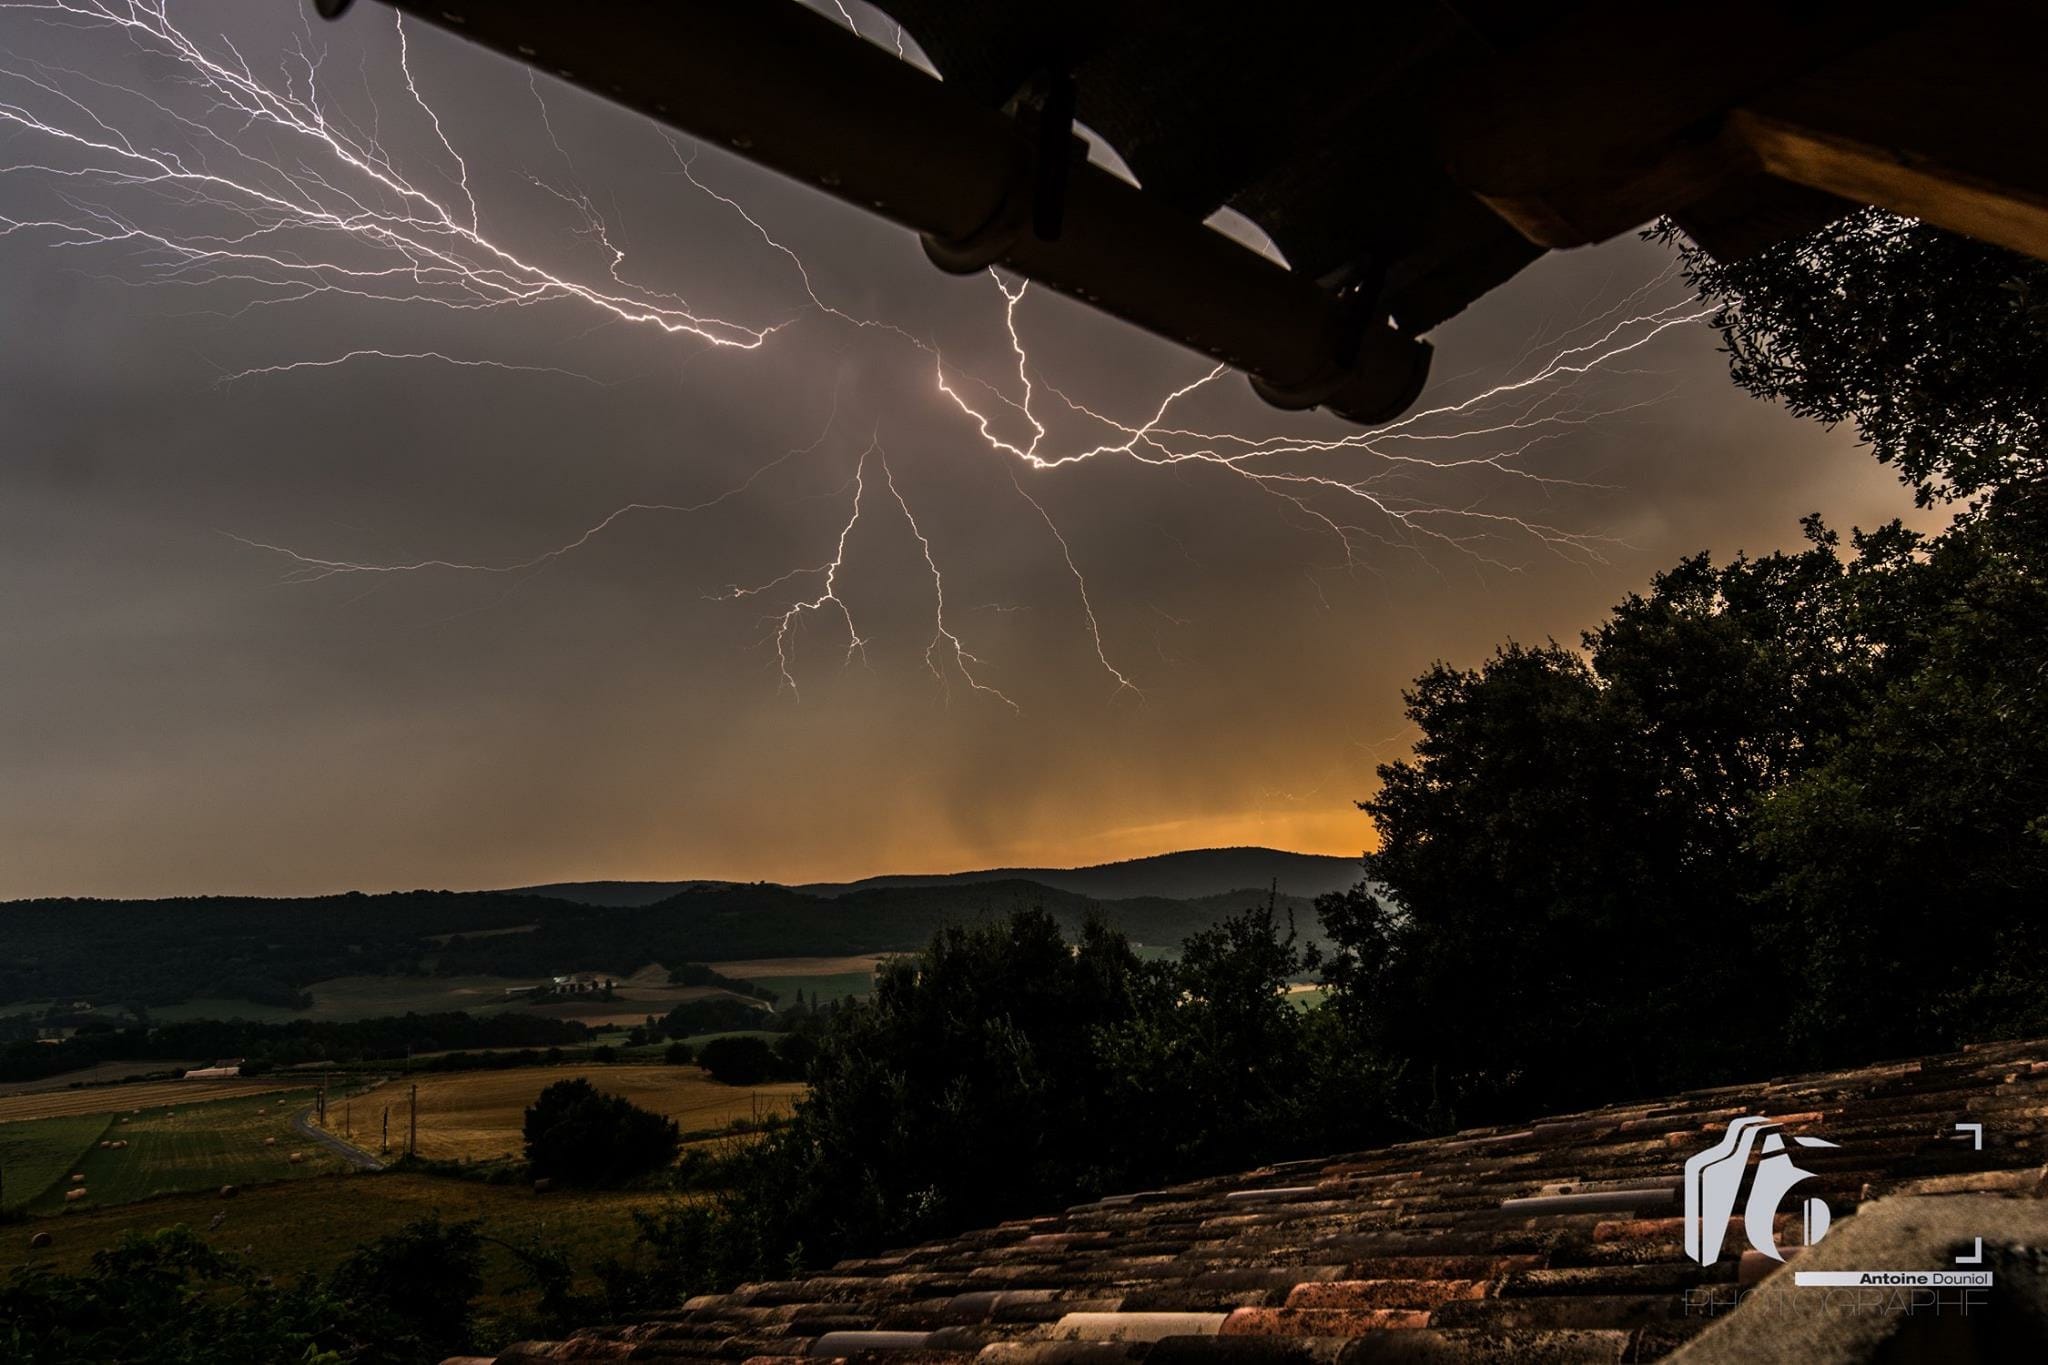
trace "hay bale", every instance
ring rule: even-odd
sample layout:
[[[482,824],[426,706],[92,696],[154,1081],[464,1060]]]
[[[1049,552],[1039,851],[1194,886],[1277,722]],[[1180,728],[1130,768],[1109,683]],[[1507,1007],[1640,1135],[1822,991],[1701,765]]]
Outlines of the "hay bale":
[[[53,1242],[52,1234],[47,1231],[38,1231],[29,1238],[28,1244],[31,1249],[42,1249],[51,1246]]]
[[[289,1152],[288,1159],[289,1164],[302,1164],[304,1157],[303,1153],[298,1151]]]
[[[112,1144],[111,1140],[105,1139],[101,1139],[98,1144],[100,1149],[107,1149],[111,1148]]]
[[[238,1187],[232,1184],[225,1184],[219,1188],[218,1197],[224,1200],[236,1198],[239,1193]]]
[[[276,1137],[272,1136],[263,1138],[264,1145],[268,1147],[276,1146]]]
[[[551,1178],[541,1177],[533,1180],[533,1190],[536,1194],[547,1193],[553,1188],[553,1182]]]
[[[86,1197],[88,1192],[85,1187],[80,1186],[66,1191],[64,1200],[68,1203],[77,1201]]]
[[[76,1185],[84,1182],[85,1176],[81,1173],[74,1172],[69,1176],[70,1183]]]

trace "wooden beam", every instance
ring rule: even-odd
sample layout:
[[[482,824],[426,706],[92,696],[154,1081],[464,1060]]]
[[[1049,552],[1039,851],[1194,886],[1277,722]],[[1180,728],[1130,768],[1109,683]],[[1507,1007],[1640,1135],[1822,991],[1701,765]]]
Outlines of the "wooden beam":
[[[1767,172],[1783,180],[1910,216],[2048,261],[2048,188],[2014,183],[1971,172],[1907,146],[1868,143],[1848,136],[1801,126],[1750,111],[1737,111],[1731,122]]]

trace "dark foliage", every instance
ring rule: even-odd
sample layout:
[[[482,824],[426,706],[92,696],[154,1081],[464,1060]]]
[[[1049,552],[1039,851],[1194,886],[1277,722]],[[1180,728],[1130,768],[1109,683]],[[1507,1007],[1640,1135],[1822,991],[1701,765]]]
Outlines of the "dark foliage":
[[[781,1020],[770,1010],[743,1000],[722,996],[714,996],[680,1003],[660,1021],[660,1032],[669,1037],[686,1037],[696,1034],[771,1029],[779,1028]]]
[[[870,888],[820,897],[769,884],[691,889],[652,906],[610,908],[508,893],[414,892],[282,900],[194,898],[128,902],[53,900],[0,904],[0,1003],[50,999],[133,1006],[164,1005],[204,996],[303,1008],[309,984],[346,975],[492,974],[531,980],[576,969],[627,975],[651,963],[679,964],[677,975],[767,1000],[772,993],[724,978],[702,964],[708,960],[914,950],[942,924],[1004,914],[1020,906],[1045,904],[1071,929],[1099,908],[1143,942],[1172,944],[1255,899],[1250,893],[1185,901],[1141,897],[1102,907],[1085,897],[1012,880],[958,886]]]
[[[2048,498],[2037,488],[2006,486],[1932,540],[1891,525],[1842,544],[1814,520],[1807,551],[1714,565],[1700,555],[1659,576],[1647,596],[1628,598],[1577,650],[1509,646],[1475,671],[1434,667],[1407,696],[1421,736],[1413,759],[1381,768],[1382,792],[1364,804],[1382,838],[1367,867],[1385,895],[1360,890],[1325,902],[1339,1007],[1375,1048],[1411,1063],[1421,1103],[1462,1119],[1939,1047],[2048,1027],[2048,942],[2037,917],[2048,892]]]
[[[537,898],[486,893],[408,892],[374,896],[355,894],[288,900],[210,897],[131,902],[76,900],[22,901],[0,906],[0,1001],[89,999],[102,1004],[166,1005],[197,997],[218,997],[300,1007],[305,984],[344,975],[417,973],[432,946],[421,935],[532,923],[549,903]]]
[[[792,1121],[723,1159],[716,1208],[682,1212],[643,1227],[659,1270],[622,1276],[618,1293],[643,1295],[821,1264],[854,1250],[898,1243],[1104,1192],[1382,1133],[1381,1078],[1323,1014],[1297,1010],[1282,990],[1308,959],[1268,906],[1196,937],[1184,962],[1141,962],[1122,935],[1093,921],[1071,942],[1053,917],[1038,911],[939,932],[923,952],[885,964],[872,999],[821,1016],[823,1026],[784,1037],[814,1041],[809,1094]],[[735,1038],[705,1045],[707,1068],[716,1050]]]
[[[2048,418],[2048,264],[1913,220],[1866,208],[1809,237],[1782,243],[1739,262],[1720,263],[1660,223],[1652,235],[1678,243],[1686,276],[1721,312],[1717,317],[1737,383],[1761,397],[1782,400],[1794,414],[1853,424],[1881,461],[1895,465],[1926,501],[1945,496],[1972,496],[1998,486],[2044,476],[2042,437]]]
[[[483,1048],[518,1048],[581,1043],[591,1031],[581,1023],[522,1013],[478,1015],[455,1012],[343,1022],[296,1020],[278,1024],[201,1020],[122,1028],[92,1028],[55,1044],[23,1040],[0,1046],[0,1082],[54,1076],[104,1061],[238,1056],[273,1066],[325,1061],[342,1062],[401,1059],[414,1053]]]
[[[752,1036],[737,1035],[713,1038],[705,1042],[698,1051],[697,1062],[713,1079],[728,1085],[747,1086],[784,1078],[785,1072],[774,1048],[765,1040]]]
[[[680,1141],[676,1122],[642,1109],[622,1097],[602,1092],[581,1077],[555,1082],[544,1089],[524,1115],[523,1134],[526,1154],[533,1174],[570,1184],[617,1185],[672,1164]]]
[[[668,971],[670,984],[695,987],[711,987],[772,1003],[777,999],[776,993],[748,982],[729,977],[702,963],[684,963]]]
[[[331,1277],[328,1292],[348,1306],[340,1328],[348,1340],[347,1358],[396,1364],[439,1360],[465,1350],[472,1335],[473,1301],[483,1289],[481,1231],[476,1221],[446,1223],[434,1216],[361,1246],[344,1260]]]
[[[470,1346],[472,1302],[481,1288],[481,1250],[476,1225],[428,1219],[355,1250],[328,1280],[308,1275],[292,1286],[278,1285],[239,1258],[217,1251],[183,1226],[127,1240],[114,1249],[97,1252],[84,1272],[64,1275],[36,1266],[18,1268],[0,1287],[0,1358],[23,1365],[71,1365],[84,1360],[112,1365],[209,1365],[224,1361],[306,1361],[332,1365],[413,1365],[461,1352]]]

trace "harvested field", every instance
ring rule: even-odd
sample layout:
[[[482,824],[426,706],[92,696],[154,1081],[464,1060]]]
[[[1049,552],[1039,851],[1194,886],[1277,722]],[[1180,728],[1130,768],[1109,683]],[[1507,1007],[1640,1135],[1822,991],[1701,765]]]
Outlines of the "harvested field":
[[[0,1083],[0,1097],[56,1090],[62,1090],[84,1085],[98,1085],[140,1076],[179,1071],[209,1064],[201,1060],[136,1060],[132,1061],[110,1061],[36,1080]]]
[[[858,954],[845,956],[805,956],[717,962],[706,964],[725,976],[752,981],[761,976],[778,976],[785,977],[834,975],[852,973],[870,973],[888,956],[879,954]]]
[[[443,1073],[419,1077],[418,1154],[426,1159],[483,1160],[515,1156],[521,1152],[524,1111],[548,1084],[583,1075],[601,1090],[624,1096],[637,1105],[675,1118],[685,1133],[721,1128],[734,1120],[786,1114],[805,1087],[795,1083],[733,1088],[714,1081],[698,1068],[625,1064],[621,1065],[526,1067],[498,1071]],[[357,1144],[376,1150],[364,1136],[379,1133],[383,1108],[389,1106],[394,1147],[401,1143],[406,1127],[409,1090],[413,1080],[393,1081],[350,1100]],[[340,1124],[339,1102],[329,1102],[329,1127]]]
[[[193,1081],[166,1081],[23,1093],[0,1097],[0,1124],[70,1115],[119,1113],[200,1104],[225,1098],[257,1096],[270,1092],[304,1086],[304,1078],[268,1077],[260,1078]]]

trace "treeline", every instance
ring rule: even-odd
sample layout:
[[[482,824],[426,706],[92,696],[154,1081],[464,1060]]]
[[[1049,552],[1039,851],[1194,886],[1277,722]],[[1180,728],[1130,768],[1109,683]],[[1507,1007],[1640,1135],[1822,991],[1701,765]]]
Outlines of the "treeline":
[[[279,1023],[197,1020],[121,1028],[91,1024],[59,1042],[14,1041],[0,1048],[0,1082],[42,1079],[113,1060],[244,1058],[278,1067],[323,1061],[341,1063],[398,1059],[417,1053],[469,1049],[540,1048],[581,1044],[592,1031],[579,1022],[517,1012],[480,1015],[452,1012],[342,1022],[297,1020]]]
[[[1044,908],[1071,930],[1095,913],[1142,942],[1170,945],[1265,896],[1254,892],[1184,901],[1150,898],[1104,903],[1027,882],[996,881],[942,887],[882,887],[823,898],[772,884],[700,886],[646,907],[599,907],[550,902],[532,932],[463,938],[436,953],[436,971],[443,974],[527,976],[560,970],[563,963],[626,974],[650,962],[673,964],[752,958],[913,951],[944,924],[998,917],[1020,908]],[[1307,901],[1282,899],[1305,913]]]
[[[646,1252],[637,1269],[611,1268],[612,1301],[636,1312],[717,1285],[831,1263],[835,1258],[1204,1172],[1359,1146],[1409,1127],[1399,1115],[1399,1071],[1363,1047],[1338,1007],[1298,1008],[1287,984],[1318,967],[1319,955],[1273,907],[1259,907],[1189,939],[1179,959],[1144,961],[1121,932],[1091,921],[1071,941],[1051,914],[1035,911],[940,931],[922,952],[884,964],[869,1000],[841,1005],[806,1039],[809,1092],[790,1121],[717,1157],[693,1156],[683,1178],[712,1198],[641,1219]],[[735,1079],[771,1079],[785,1063],[780,1045],[749,1037],[705,1046],[698,1060],[715,1073],[736,1063],[763,1068]]]
[[[776,992],[749,982],[727,976],[702,963],[683,963],[670,969],[668,974],[669,984],[693,987],[706,987],[719,989],[773,1004],[778,997]]]
[[[357,975],[494,975],[530,980],[580,970],[625,977],[651,963],[711,974],[703,963],[733,959],[914,950],[942,925],[1042,904],[1071,929],[1098,912],[1144,943],[1169,945],[1260,898],[1252,892],[1186,901],[1146,898],[1105,903],[1021,881],[937,887],[882,887],[821,898],[770,884],[698,887],[646,908],[597,907],[527,895],[425,891],[285,900],[192,898],[139,901],[43,900],[0,904],[0,1005],[29,1000],[151,1007],[208,997],[305,1009],[311,1002],[305,988],[318,981]],[[713,973],[701,983],[750,991]]]
[[[356,894],[285,900],[213,897],[128,901],[50,899],[0,904],[0,1004],[37,1000],[151,1006],[215,997],[301,1007],[306,984],[345,975],[399,975],[424,973],[434,945],[422,934],[463,932],[533,923],[552,902],[516,895],[416,891],[373,896]]]

